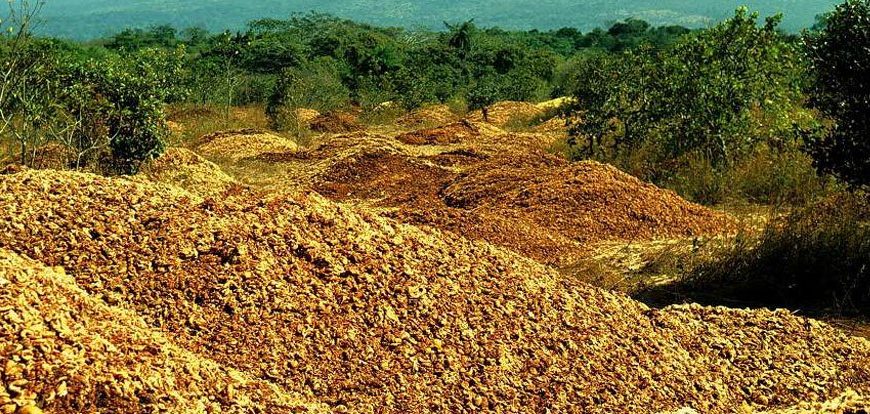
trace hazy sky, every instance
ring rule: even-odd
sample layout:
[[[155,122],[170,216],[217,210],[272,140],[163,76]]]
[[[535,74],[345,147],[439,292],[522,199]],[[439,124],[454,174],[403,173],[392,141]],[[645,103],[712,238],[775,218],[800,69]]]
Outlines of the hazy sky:
[[[569,26],[586,30],[630,17],[644,18],[654,24],[680,24],[695,27],[709,25],[730,15],[739,6],[745,4],[765,15],[781,12],[785,14],[784,28],[793,31],[810,26],[817,14],[830,10],[837,0],[764,0],[744,1],[722,0],[488,0],[330,0],[251,0],[247,1],[223,0],[48,0],[43,15],[42,32],[66,37],[89,38],[103,35],[127,28],[169,23],[179,27],[200,26],[216,31],[227,29],[241,30],[247,21],[262,17],[284,18],[294,12],[321,11],[360,21],[391,26],[441,28],[443,21],[457,22],[473,18],[481,25],[517,29],[548,29]]]

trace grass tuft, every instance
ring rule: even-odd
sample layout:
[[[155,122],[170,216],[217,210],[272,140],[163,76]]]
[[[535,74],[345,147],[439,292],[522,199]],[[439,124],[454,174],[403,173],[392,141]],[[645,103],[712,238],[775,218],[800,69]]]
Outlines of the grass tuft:
[[[787,215],[771,220],[759,236],[742,235],[732,244],[707,260],[692,265],[686,274],[673,284],[648,287],[636,295],[655,305],[692,301],[714,305],[784,307],[816,313],[844,315],[870,315],[870,210],[866,194],[850,195],[843,194],[822,201]]]

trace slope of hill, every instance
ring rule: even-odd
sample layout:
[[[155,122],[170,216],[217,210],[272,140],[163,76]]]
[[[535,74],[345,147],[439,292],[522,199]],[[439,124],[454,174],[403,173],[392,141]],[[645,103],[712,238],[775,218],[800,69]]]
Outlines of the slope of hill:
[[[231,200],[194,201],[182,191],[168,192],[163,187],[78,173],[30,171],[0,177],[0,247],[47,264],[65,267],[71,278],[48,274],[35,279],[15,266],[32,266],[1,251],[8,265],[0,275],[0,355],[33,335],[30,325],[54,327],[65,339],[103,334],[115,341],[112,363],[94,373],[93,368],[74,367],[54,373],[59,382],[68,371],[80,386],[58,394],[53,387],[60,387],[35,368],[52,362],[51,356],[11,357],[27,364],[9,384],[0,376],[0,389],[10,389],[9,404],[45,405],[51,397],[53,412],[149,412],[147,402],[175,395],[179,402],[206,401],[223,391],[225,405],[210,412],[244,412],[236,409],[233,388],[220,390],[227,381],[217,366],[208,365],[217,387],[174,393],[135,385],[118,393],[115,407],[78,406],[103,401],[91,397],[92,381],[100,381],[114,366],[148,364],[166,359],[146,339],[127,338],[107,309],[99,315],[100,324],[90,322],[81,336],[69,336],[63,329],[72,324],[66,311],[54,311],[72,300],[103,310],[106,304],[136,312],[153,329],[184,349],[178,363],[178,389],[187,390],[184,366],[201,357],[265,382],[250,385],[250,406],[274,406],[275,402],[309,394],[335,412],[661,412],[688,406],[708,413],[728,412],[735,407],[779,408],[804,401],[824,401],[850,389],[870,392],[870,342],[848,337],[831,327],[787,313],[680,306],[656,311],[623,296],[576,282],[534,262],[484,244],[402,225],[376,215],[337,205],[309,193],[264,198],[254,192]],[[62,345],[51,328],[44,330],[45,340]],[[22,384],[37,384],[19,404]],[[141,322],[129,323],[141,332],[152,332]],[[145,345],[144,354],[123,352]],[[33,321],[20,327],[21,313]],[[272,392],[265,381],[281,388]],[[292,412],[276,408],[261,412]]]
[[[279,413],[328,412],[326,407],[308,402],[304,397],[287,394],[268,382],[255,380],[244,374],[195,355],[176,346],[166,335],[147,325],[133,312],[109,305],[79,288],[74,279],[61,270],[49,268],[0,248],[0,396],[0,412],[36,414],[40,413],[67,414],[90,412],[134,413],[161,412],[185,413],[222,412],[226,413],[263,412]]]
[[[517,29],[577,27],[584,31],[630,17],[642,18],[656,25],[677,24],[696,27],[703,26],[730,16],[738,5],[744,4],[767,15],[779,12],[785,12],[784,28],[793,31],[812,25],[815,16],[831,9],[836,0],[718,0],[701,2],[688,0],[667,0],[652,2],[637,0],[589,0],[581,2],[565,0],[481,0],[471,1],[449,0],[434,2],[399,0],[338,0],[325,2],[313,0],[237,2],[229,0],[141,0],[120,2],[105,0],[55,0],[47,2],[42,31],[47,34],[80,39],[97,37],[126,28],[168,23],[179,27],[202,26],[212,30],[241,29],[247,21],[264,17],[283,18],[294,12],[319,11],[369,23],[410,28],[421,27],[441,29],[444,21],[460,21],[473,18],[481,25]]]

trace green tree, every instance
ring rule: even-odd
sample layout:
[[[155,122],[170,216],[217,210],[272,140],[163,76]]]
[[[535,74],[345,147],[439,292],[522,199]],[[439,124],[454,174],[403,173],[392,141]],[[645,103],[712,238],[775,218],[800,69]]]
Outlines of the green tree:
[[[468,92],[468,106],[470,110],[482,109],[484,121],[488,121],[488,107],[499,100],[500,94],[498,78],[494,75],[479,80],[473,88]]]
[[[866,0],[849,0],[835,8],[833,13],[825,16],[818,32],[806,34],[806,43],[815,79],[813,91],[813,105],[835,120],[836,124],[829,136],[811,142],[810,147],[817,165],[822,171],[833,173],[854,185],[867,187],[870,183],[870,105],[870,30],[870,3]]]
[[[333,58],[323,57],[298,67],[288,68],[280,76],[267,107],[267,113],[274,128],[281,130],[291,128],[299,128],[298,123],[295,118],[295,110],[299,108],[314,109],[323,112],[334,110],[349,105],[350,92],[341,81],[339,74],[338,63]]]
[[[78,149],[99,148],[103,141],[111,153],[111,172],[129,174],[137,172],[142,162],[155,158],[162,153],[168,131],[165,121],[164,107],[167,101],[183,98],[185,91],[177,84],[182,68],[184,48],[174,50],[146,49],[123,55],[114,55],[101,59],[94,59],[73,63],[68,70],[66,93],[61,97],[74,119],[81,120],[77,138],[83,147]]]
[[[804,69],[797,48],[778,33],[779,16],[768,18],[762,26],[757,25],[757,14],[750,14],[742,7],[734,17],[713,28],[692,35],[667,48],[659,50],[649,46],[612,56],[594,56],[583,65],[575,93],[576,103],[571,109],[584,121],[573,125],[570,143],[577,150],[577,156],[610,159],[639,151],[647,152],[649,179],[668,172],[674,161],[692,153],[709,159],[714,168],[723,168],[746,154],[762,141],[793,141],[809,130],[797,115],[801,110]]]
[[[44,4],[40,2],[33,3],[25,1],[9,2],[6,17],[0,17],[0,139],[9,136],[18,144],[18,157],[21,164],[28,164],[28,155],[37,148],[44,138],[44,131],[50,123],[50,115],[55,109],[51,98],[58,87],[53,75],[56,58],[51,42],[34,39],[31,34],[32,23]]]
[[[219,87],[218,89],[222,95],[221,100],[225,110],[225,119],[229,120],[231,107],[235,102],[237,89],[242,84],[243,71],[239,66],[241,56],[244,49],[244,42],[242,36],[238,34],[234,35],[228,31],[213,37],[211,47],[204,57],[210,61],[211,74]]]
[[[113,36],[107,41],[105,46],[110,49],[119,50],[133,51],[145,48],[175,48],[179,43],[178,34],[176,29],[169,25],[159,25],[144,29],[127,29]]]
[[[454,25],[444,22],[449,31],[448,45],[458,51],[459,56],[464,59],[466,56],[472,52],[474,45],[473,40],[478,28],[474,25],[473,19],[462,23]]]

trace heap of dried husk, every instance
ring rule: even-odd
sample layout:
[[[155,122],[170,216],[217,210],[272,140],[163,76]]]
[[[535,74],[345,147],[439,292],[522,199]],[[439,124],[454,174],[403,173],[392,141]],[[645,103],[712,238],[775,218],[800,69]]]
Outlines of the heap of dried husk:
[[[256,129],[244,129],[240,130],[222,131],[204,136],[200,139],[195,151],[208,158],[236,161],[266,153],[290,152],[298,150],[298,144],[291,139],[275,135],[265,131]]]
[[[444,125],[416,130],[400,134],[394,138],[403,144],[425,146],[454,146],[458,145],[485,148],[490,152],[497,153],[521,153],[549,148],[554,142],[564,138],[561,134],[550,131],[540,132],[508,133],[491,124],[466,120],[460,121]]]
[[[307,126],[315,119],[322,115],[320,112],[316,110],[307,108],[297,108],[293,110],[294,116],[295,116],[297,121]]]
[[[446,205],[440,192],[458,177],[457,171],[485,161],[490,156],[477,152],[463,149],[428,155],[414,156],[401,148],[376,140],[345,142],[345,151],[335,151],[339,145],[332,145],[313,152],[310,168],[298,167],[303,170],[315,170],[322,159],[328,160],[326,167],[309,179],[310,187],[319,193],[335,201],[364,202],[387,216],[409,224],[429,226],[510,249],[545,263],[571,263],[580,257],[581,249],[578,243],[516,215],[509,217],[477,210],[456,208]]]
[[[63,266],[89,296],[132,310],[188,352],[274,383],[290,393],[311,394],[337,412],[656,412],[691,407],[703,412],[733,412],[735,407],[780,408],[803,402],[826,401],[849,389],[865,395],[870,389],[870,345],[819,322],[797,317],[786,311],[747,311],[684,305],[655,311],[626,297],[564,279],[546,267],[493,247],[406,226],[331,203],[313,195],[286,195],[268,199],[256,194],[227,201],[211,200],[201,203],[140,183],[74,173],[29,171],[0,177],[0,246],[53,266]],[[133,349],[123,334],[95,324],[84,332],[110,337],[122,351]],[[132,366],[162,351],[148,348],[144,351],[114,354]],[[105,400],[74,390],[66,398],[94,403]],[[0,350],[16,348],[21,334],[5,335]],[[52,314],[38,314],[36,323],[52,324]],[[27,371],[26,381],[38,382],[44,374]],[[34,400],[45,401],[51,391],[40,388]],[[74,371],[87,382],[91,371]],[[250,393],[251,404],[268,404]],[[49,293],[40,302],[58,301]],[[176,400],[187,401],[190,394],[181,393]]]
[[[461,149],[416,156],[396,145],[390,146],[374,140],[360,141],[355,152],[338,156],[336,151],[312,151],[311,168],[298,167],[303,170],[315,170],[317,165],[326,164],[311,180],[311,188],[335,201],[366,201],[375,206],[388,209],[384,214],[410,224],[431,226],[507,248],[547,264],[567,265],[580,257],[583,243],[607,240],[634,241],[671,237],[694,237],[723,234],[735,231],[735,221],[726,215],[689,202],[671,192],[640,181],[610,166],[592,162],[570,163],[560,158],[527,149],[526,153],[496,151],[501,155],[488,155],[486,150]],[[336,148],[340,142],[334,142],[326,148]]]
[[[728,233],[736,228],[733,220],[726,215],[684,200],[675,193],[641,181],[609,165],[590,161],[570,163],[561,158],[542,154],[531,153],[524,155],[513,154],[491,158],[470,168],[441,191],[448,206],[476,210],[485,209],[510,217],[518,215],[543,227],[583,242],[606,240],[645,240],[661,237],[684,237]]]
[[[563,96],[546,101],[535,104],[536,107],[541,110],[548,111],[557,110],[567,105],[570,105],[576,103],[576,98],[571,97],[567,96]]]
[[[333,111],[318,116],[310,120],[309,125],[310,129],[317,132],[326,133],[347,133],[364,130],[365,126],[360,123],[357,115],[350,113]]]
[[[204,197],[219,196],[233,188],[239,186],[238,182],[223,171],[215,164],[187,149],[174,147],[170,147],[158,158],[145,165],[141,171],[142,175],[151,181],[175,185],[188,191]]]
[[[409,132],[398,135],[396,139],[404,144],[415,145],[445,145],[472,142],[481,136],[483,132],[479,126],[467,120],[464,120],[453,123]]]
[[[106,303],[101,294],[93,295],[82,290],[73,278],[56,269],[50,269],[5,250],[0,250],[0,384],[0,413],[34,414],[45,412],[54,414],[105,413],[151,413],[156,412],[189,413],[221,412],[228,413],[268,412],[272,413],[327,412],[325,407],[310,403],[306,398],[291,395],[278,387],[196,355],[175,345],[165,334],[146,324],[134,313]]]

